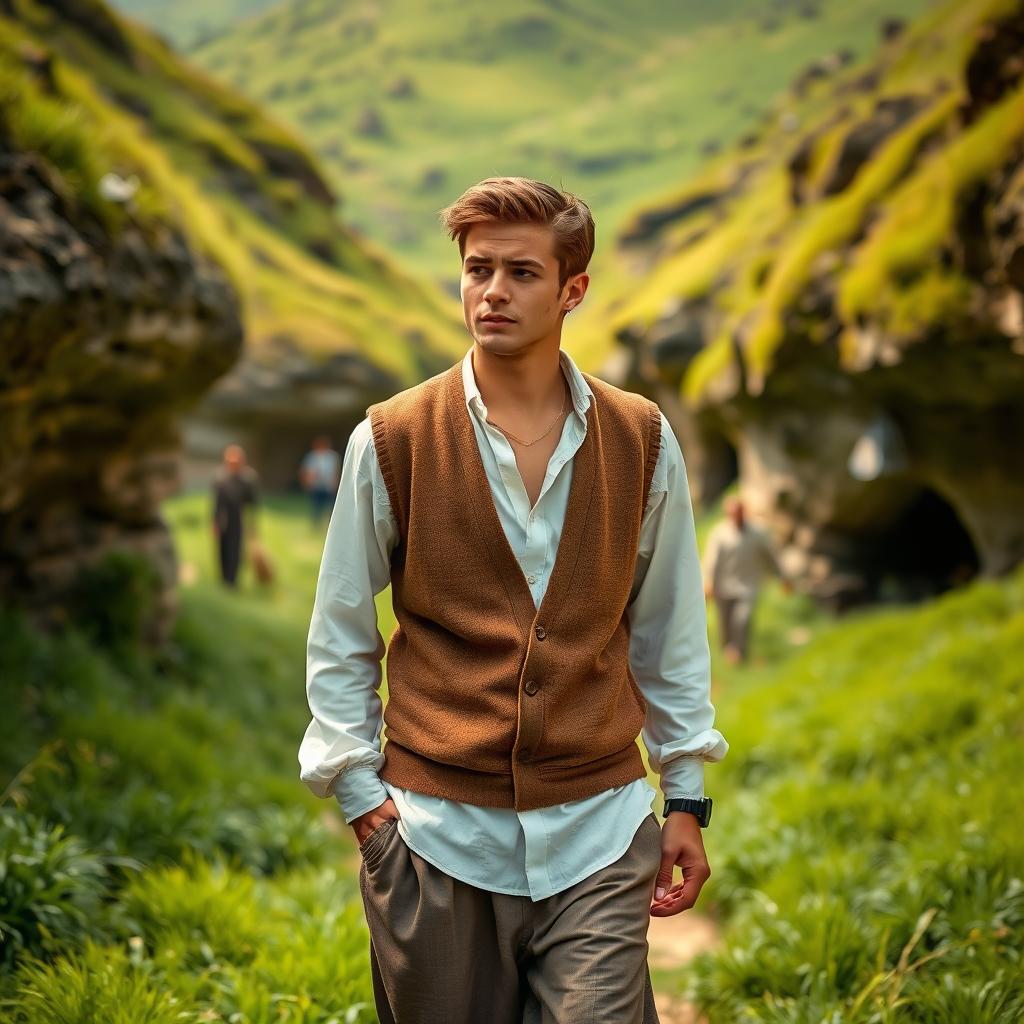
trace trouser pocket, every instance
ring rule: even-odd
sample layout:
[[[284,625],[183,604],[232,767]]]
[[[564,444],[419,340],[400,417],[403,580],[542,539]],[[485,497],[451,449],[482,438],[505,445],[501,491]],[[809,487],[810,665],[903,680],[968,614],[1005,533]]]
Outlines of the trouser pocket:
[[[376,863],[386,847],[388,840],[397,826],[397,818],[389,818],[380,824],[368,835],[359,849],[360,854],[365,865],[369,867]]]

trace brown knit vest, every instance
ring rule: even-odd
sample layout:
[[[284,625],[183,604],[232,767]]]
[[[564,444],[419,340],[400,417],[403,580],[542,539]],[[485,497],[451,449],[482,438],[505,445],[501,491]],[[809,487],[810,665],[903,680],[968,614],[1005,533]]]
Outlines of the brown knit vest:
[[[594,394],[587,416],[587,434],[574,459],[569,501],[553,571],[539,611],[499,520],[467,407],[461,364],[368,409],[378,460],[401,536],[390,561],[396,627],[388,646],[383,779],[401,788],[478,805],[525,810],[580,799],[645,776],[637,742],[647,707],[629,664],[629,626],[625,611],[633,581],[641,521],[661,441],[660,412],[654,403],[583,374]]]

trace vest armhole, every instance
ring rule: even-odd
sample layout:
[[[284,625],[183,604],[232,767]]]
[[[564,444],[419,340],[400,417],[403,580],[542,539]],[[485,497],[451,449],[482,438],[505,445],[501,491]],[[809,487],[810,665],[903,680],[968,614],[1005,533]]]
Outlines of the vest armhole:
[[[399,526],[400,536],[404,537],[406,533],[406,515],[404,505],[399,499],[398,491],[387,443],[383,414],[378,406],[373,406],[368,411],[376,456],[388,493],[392,508]]]
[[[643,499],[641,511],[641,520],[646,512],[650,494],[650,489],[660,451],[662,439],[661,434],[661,414],[660,409],[655,402],[648,400],[648,438],[647,455],[645,463],[643,481]]]

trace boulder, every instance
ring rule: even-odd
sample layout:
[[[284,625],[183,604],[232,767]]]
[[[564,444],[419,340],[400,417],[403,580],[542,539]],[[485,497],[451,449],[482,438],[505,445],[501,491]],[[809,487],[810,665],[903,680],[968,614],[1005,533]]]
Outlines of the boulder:
[[[243,339],[237,298],[219,268],[193,251],[175,228],[164,225],[139,226],[130,218],[115,231],[71,201],[59,175],[40,155],[15,152],[0,136],[0,477],[0,599],[27,607],[43,625],[59,625],[66,616],[66,602],[82,572],[113,552],[136,552],[156,568],[160,583],[156,603],[144,632],[156,644],[166,637],[174,616],[177,567],[171,536],[158,508],[161,500],[179,487],[180,439],[175,421],[236,361]]]

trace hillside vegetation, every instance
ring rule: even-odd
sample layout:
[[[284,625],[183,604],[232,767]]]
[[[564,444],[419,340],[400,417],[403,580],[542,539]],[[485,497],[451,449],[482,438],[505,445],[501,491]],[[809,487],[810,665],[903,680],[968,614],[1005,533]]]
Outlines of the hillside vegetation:
[[[303,692],[303,650],[322,539],[308,527],[301,504],[277,500],[264,510],[262,535],[272,552],[288,551],[277,588],[261,591],[245,576],[238,595],[217,587],[202,494],[167,505],[187,580],[173,642],[155,661],[133,640],[140,611],[132,602],[102,600],[103,580],[121,595],[129,564],[110,567],[68,631],[47,639],[9,612],[0,621],[0,698],[14,713],[0,720],[0,925],[4,929],[0,992],[4,1018],[16,1024],[166,1024],[206,1020],[298,1024],[374,1021],[355,849],[335,804],[314,799],[297,779],[296,749],[307,718]],[[923,608],[875,613],[826,627],[798,600],[771,590],[754,639],[769,664],[745,671],[716,666],[718,723],[732,743],[729,758],[708,772],[717,813],[705,839],[714,871],[698,906],[724,925],[724,950],[655,982],[700,1000],[713,1024],[736,1021],[955,1024],[1014,1024],[1021,1012],[1024,844],[1010,809],[1020,802],[1024,622],[1024,576],[980,585]],[[794,658],[787,638],[796,624],[813,640]],[[385,593],[378,605],[385,634],[393,622]]]
[[[108,170],[138,181],[138,191],[127,207],[138,221],[180,223],[193,243],[223,266],[240,295],[250,348],[286,352],[289,345],[322,358],[345,351],[356,353],[402,382],[417,381],[431,352],[457,352],[457,336],[443,300],[402,273],[335,216],[335,193],[294,131],[264,114],[254,103],[183,62],[152,33],[119,17],[97,0],[25,0],[12,8],[0,4],[0,95],[16,148],[43,154],[62,176],[71,195],[109,223],[126,214],[101,195],[99,181]]]
[[[856,371],[886,357],[877,348],[911,343],[933,332],[952,331],[979,318],[974,283],[986,271],[988,232],[1001,229],[980,214],[992,200],[1000,200],[991,217],[1007,218],[1024,193],[1024,86],[1011,55],[1019,43],[1020,4],[1014,0],[942,3],[891,40],[875,59],[785,93],[757,132],[704,166],[700,175],[635,210],[619,241],[624,266],[643,266],[642,275],[621,274],[611,331],[641,333],[689,308],[699,309],[710,336],[689,369],[685,393],[695,401],[731,367],[735,347],[742,357],[742,388],[760,394],[781,345],[818,341],[835,345],[842,367]],[[993,184],[1004,170],[1010,180]]]
[[[214,5],[205,0],[177,0],[174,6],[174,17],[168,18],[165,0],[126,0],[116,5],[155,28],[179,49],[186,49],[219,34],[239,21],[273,7],[278,0],[220,0]]]
[[[715,150],[741,136],[797,71],[836,50],[843,61],[873,50],[884,18],[917,15],[925,0],[870,0],[855,7],[832,0],[761,3],[739,0],[713,4],[544,2],[536,0],[507,7],[466,7],[442,1],[391,0],[375,5],[338,5],[325,0],[297,0],[225,27],[223,33],[189,51],[204,68],[262,102],[309,140],[343,197],[346,219],[420,270],[450,282],[457,276],[450,246],[438,230],[436,212],[471,183],[494,174],[526,174],[578,191],[594,207],[601,239],[608,239],[634,204],[691,173]],[[137,0],[122,0],[126,9],[144,12]]]

